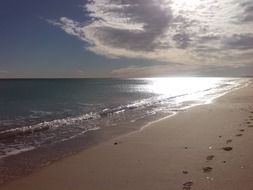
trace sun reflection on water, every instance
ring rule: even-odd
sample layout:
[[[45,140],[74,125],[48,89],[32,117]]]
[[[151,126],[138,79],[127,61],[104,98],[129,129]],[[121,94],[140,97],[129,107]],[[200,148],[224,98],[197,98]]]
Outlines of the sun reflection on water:
[[[190,94],[195,92],[202,91],[212,88],[213,88],[219,84],[220,81],[221,83],[222,78],[217,78],[197,77],[177,77],[173,78],[145,78],[147,79],[144,79],[148,81],[149,85],[146,86],[146,90],[149,92],[162,95],[171,96],[179,95],[184,94]]]

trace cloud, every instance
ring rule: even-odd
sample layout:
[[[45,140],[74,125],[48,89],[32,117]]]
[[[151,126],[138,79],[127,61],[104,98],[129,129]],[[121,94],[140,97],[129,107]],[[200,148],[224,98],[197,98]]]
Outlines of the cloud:
[[[160,41],[159,37],[164,34],[173,18],[172,17],[171,10],[168,8],[162,8],[167,4],[160,1],[146,0],[137,0],[133,2],[133,0],[123,1],[124,3],[119,4],[118,1],[113,1],[112,5],[108,7],[108,2],[102,5],[92,5],[94,6],[88,10],[93,11],[94,17],[105,22],[99,22],[98,26],[94,23],[96,31],[95,35],[90,36],[90,40],[96,38],[102,45],[107,46],[114,48],[118,48],[127,50],[138,51],[146,51],[148,52],[153,51],[158,48],[160,49],[169,47],[169,43]],[[103,14],[100,16],[100,11],[110,13],[108,18]],[[100,6],[106,7],[105,10],[97,10],[101,9]],[[118,18],[118,21],[111,20],[111,18]]]
[[[169,26],[173,18],[167,2],[150,0],[137,0],[133,3],[131,0],[119,2],[120,1],[99,0],[91,1],[86,5],[85,8],[89,13],[92,22],[87,25],[82,25],[70,19],[63,17],[58,21],[50,22],[60,27],[69,34],[76,36],[80,39],[88,43],[89,45],[88,49],[99,54],[115,57],[121,56],[132,57],[137,57],[142,56],[144,52],[152,54],[156,51],[169,48],[169,44],[168,41],[162,41],[161,37],[165,32]],[[149,57],[153,57],[150,54]]]
[[[240,2],[240,7],[242,8],[242,12],[238,19],[242,22],[248,23],[249,22],[253,22],[253,1],[251,0],[242,0],[244,1]]]
[[[244,55],[253,49],[253,30],[253,23],[245,24],[245,22],[251,21],[253,5],[251,0],[244,0],[237,4],[235,0],[225,0],[221,1],[213,0],[193,0],[189,1],[181,0],[110,0],[89,0],[83,7],[85,13],[88,17],[85,22],[77,21],[65,17],[49,22],[81,40],[85,42],[85,47],[90,51],[112,58],[126,57],[129,58],[142,58],[168,62],[201,65],[220,64],[224,65],[237,63],[229,61],[232,53],[238,60],[245,59]],[[248,56],[244,63],[249,63],[253,61],[253,56]]]
[[[253,49],[253,33],[249,33],[245,34],[235,34],[231,36],[224,39],[224,43],[226,47],[226,48],[231,49],[235,49],[244,50]]]
[[[69,34],[77,37],[84,41],[86,41],[84,33],[81,28],[81,25],[79,23],[65,17],[61,17],[59,21],[51,20],[47,20],[47,22],[51,24],[59,27],[67,33]]]

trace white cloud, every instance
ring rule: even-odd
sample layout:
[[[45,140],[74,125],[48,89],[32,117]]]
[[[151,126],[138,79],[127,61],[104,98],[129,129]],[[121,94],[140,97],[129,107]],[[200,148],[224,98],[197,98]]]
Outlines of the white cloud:
[[[203,65],[217,64],[218,63],[223,65],[238,64],[240,59],[243,63],[248,64],[253,62],[253,55],[249,56],[253,51],[252,39],[253,31],[252,9],[253,5],[251,0],[244,0],[240,2],[233,0],[225,0],[221,1],[213,0],[142,0],[90,0],[84,6],[84,11],[88,13],[89,20],[84,23],[73,20],[69,18],[63,17],[56,21],[49,21],[53,24],[60,27],[67,33],[76,37],[85,42],[87,49],[93,52],[114,58],[121,57],[152,59],[179,63]],[[231,61],[231,57],[238,60],[238,62]]]

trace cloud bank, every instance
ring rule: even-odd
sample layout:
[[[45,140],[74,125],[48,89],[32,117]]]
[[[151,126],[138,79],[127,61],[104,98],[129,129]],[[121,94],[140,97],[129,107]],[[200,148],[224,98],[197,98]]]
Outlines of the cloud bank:
[[[253,63],[253,4],[252,0],[241,0],[240,2],[233,0],[225,0],[221,1],[215,0],[143,0],[90,0],[83,6],[83,10],[88,16],[85,22],[75,21],[70,18],[62,17],[58,20],[51,21],[49,22],[59,27],[67,33],[76,37],[86,43],[85,47],[94,53],[113,58],[125,57],[130,58],[139,58],[152,59],[162,61],[195,65],[209,65],[216,64],[225,65],[248,64]],[[133,70],[133,67],[128,70]]]

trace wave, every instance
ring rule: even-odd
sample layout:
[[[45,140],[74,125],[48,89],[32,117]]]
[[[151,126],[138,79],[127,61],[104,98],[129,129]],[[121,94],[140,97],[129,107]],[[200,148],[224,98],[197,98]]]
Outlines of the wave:
[[[26,126],[15,128],[9,129],[2,131],[0,131],[0,140],[3,139],[13,138],[13,137],[29,135],[36,133],[42,132],[55,128],[70,126],[80,126],[84,122],[88,120],[93,120],[101,118],[103,118],[117,114],[123,113],[130,110],[138,109],[142,109],[146,108],[150,106],[154,106],[162,102],[167,102],[172,99],[186,95],[187,94],[182,94],[182,95],[165,98],[163,97],[156,97],[145,99],[138,101],[125,105],[121,105],[117,107],[113,108],[107,108],[97,113],[93,113],[93,112],[85,114],[75,117],[69,117],[60,119],[56,119],[51,121],[46,121],[33,125]]]
[[[47,121],[33,125],[16,128],[5,130],[0,132],[0,140],[2,139],[13,138],[13,137],[29,135],[35,133],[42,132],[50,129],[55,128],[66,126],[70,126],[68,125],[75,126],[79,125],[83,122],[89,120],[96,119],[100,116],[95,113],[88,113],[90,114],[86,114],[76,117],[70,117],[62,119],[58,119],[50,121]]]
[[[173,104],[177,104],[181,103],[182,106],[184,102],[191,100],[193,95],[199,95],[199,100],[206,101],[209,99],[211,100],[215,98],[214,94],[223,94],[220,92],[230,90],[234,88],[239,85],[233,81],[227,81],[227,82],[214,87],[205,89],[201,91],[196,91],[192,93],[185,93],[172,96],[166,96],[162,95],[136,101],[125,105],[121,105],[113,108],[106,108],[101,111],[88,113],[75,117],[69,117],[61,119],[56,119],[51,121],[47,121],[43,122],[33,125],[21,127],[0,131],[0,140],[3,139],[12,138],[18,136],[23,136],[45,131],[55,128],[73,126],[77,126],[79,127],[85,124],[84,122],[88,120],[93,120],[112,116],[116,114],[120,114],[129,111],[138,110],[140,111],[148,108],[152,110],[165,105],[167,109],[168,108],[174,109],[178,109],[177,106],[173,107]],[[203,98],[206,96],[207,99]],[[87,130],[87,126],[85,129]],[[167,106],[170,105],[170,107]],[[35,111],[40,112],[41,111]]]
[[[25,152],[30,151],[36,148],[32,146],[30,147],[28,147],[20,149],[15,149],[15,148],[11,150],[6,150],[5,149],[4,154],[0,155],[0,159],[13,155],[15,155]]]

